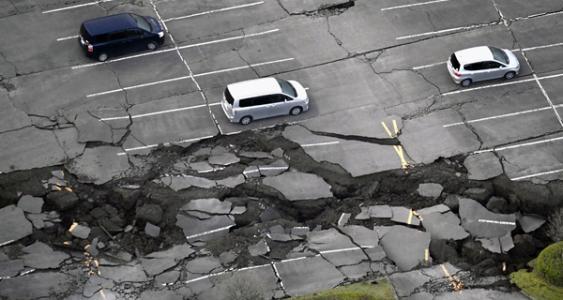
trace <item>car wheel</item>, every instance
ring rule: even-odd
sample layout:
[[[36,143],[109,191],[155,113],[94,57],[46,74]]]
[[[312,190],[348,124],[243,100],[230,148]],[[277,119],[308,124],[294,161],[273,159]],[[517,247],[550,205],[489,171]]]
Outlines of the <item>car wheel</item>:
[[[152,42],[150,42],[147,44],[147,48],[152,51],[153,49],[154,51],[157,47],[156,43]]]
[[[466,87],[470,86],[472,82],[472,80],[470,79],[463,79],[465,80],[461,81],[461,86]]]
[[[250,116],[245,116],[241,118],[239,122],[242,125],[247,125],[251,123],[252,121],[252,117]]]
[[[504,76],[505,79],[508,80],[512,79],[516,76],[515,72],[507,72]]]
[[[101,62],[103,62],[107,60],[108,59],[108,55],[106,53],[102,53],[98,55],[98,60]]]
[[[293,107],[290,111],[290,115],[296,116],[300,114],[301,113],[303,109],[301,107],[297,106],[298,107]]]

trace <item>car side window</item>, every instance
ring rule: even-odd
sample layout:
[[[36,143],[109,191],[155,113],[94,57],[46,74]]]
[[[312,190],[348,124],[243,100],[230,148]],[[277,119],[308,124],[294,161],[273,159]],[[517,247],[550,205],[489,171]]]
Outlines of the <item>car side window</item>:
[[[139,38],[143,36],[143,32],[140,30],[136,29],[132,29],[128,31],[128,37],[131,38]]]
[[[483,62],[479,62],[477,63],[469,64],[464,66],[465,71],[466,70],[475,71],[486,69],[486,68]]]
[[[240,99],[239,102],[239,107],[249,107],[254,105],[254,98],[249,98],[247,99]]]
[[[100,35],[99,35],[94,38],[96,43],[103,43],[108,41],[109,40],[109,36],[106,34],[102,34]]]
[[[113,40],[119,40],[124,39],[128,37],[128,32],[126,31],[120,31],[112,33],[110,39]]]
[[[270,96],[260,96],[262,97],[257,97],[253,98],[253,105],[255,106],[268,104],[272,103]]]
[[[493,61],[492,61],[485,62],[486,65],[488,69],[500,68],[502,65],[500,63]]]
[[[279,94],[275,94],[277,95],[273,95],[269,98],[271,98],[271,103],[279,103],[284,102],[287,97],[287,96]]]

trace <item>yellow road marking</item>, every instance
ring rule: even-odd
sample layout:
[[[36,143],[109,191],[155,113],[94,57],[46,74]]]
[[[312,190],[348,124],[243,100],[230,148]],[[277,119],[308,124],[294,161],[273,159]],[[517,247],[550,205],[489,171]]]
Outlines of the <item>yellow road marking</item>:
[[[410,225],[412,221],[413,215],[413,211],[411,208],[409,211],[408,221],[407,219],[407,224],[409,224]]]
[[[410,165],[406,159],[404,153],[403,149],[401,145],[394,145],[393,147],[399,158],[400,159],[401,167],[402,168],[406,170],[410,167]],[[393,119],[392,122],[393,127],[394,131],[394,135],[384,121],[381,121],[381,124],[384,129],[390,138],[396,138],[399,131],[397,123],[397,121]]]
[[[429,250],[427,247],[425,250],[424,257],[425,263],[428,263],[429,261]]]
[[[463,283],[459,279],[452,276],[448,271],[444,265],[444,264],[439,265],[441,266],[442,270],[447,277],[450,282],[454,291],[459,291],[463,289]]]
[[[394,129],[395,135],[396,137],[398,133],[399,132],[396,120],[394,118],[392,121]]]
[[[381,123],[383,127],[389,136],[391,138],[395,137],[393,135],[385,123],[382,121]]]

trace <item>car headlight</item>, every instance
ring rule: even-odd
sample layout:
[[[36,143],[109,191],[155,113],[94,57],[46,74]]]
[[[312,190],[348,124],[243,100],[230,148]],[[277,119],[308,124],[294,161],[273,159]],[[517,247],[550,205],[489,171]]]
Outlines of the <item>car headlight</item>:
[[[160,31],[162,32],[158,32],[158,36],[159,38],[163,38],[164,36],[164,31]]]

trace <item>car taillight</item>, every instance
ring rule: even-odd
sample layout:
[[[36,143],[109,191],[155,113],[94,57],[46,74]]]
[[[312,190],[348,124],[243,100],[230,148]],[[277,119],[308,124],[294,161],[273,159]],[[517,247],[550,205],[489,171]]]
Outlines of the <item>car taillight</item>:
[[[87,51],[90,53],[93,53],[93,45],[88,45],[87,47]]]

